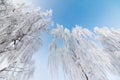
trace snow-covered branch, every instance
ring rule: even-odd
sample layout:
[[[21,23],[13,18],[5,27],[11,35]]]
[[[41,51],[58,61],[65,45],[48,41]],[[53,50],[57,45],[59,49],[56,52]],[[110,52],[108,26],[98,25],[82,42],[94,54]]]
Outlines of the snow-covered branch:
[[[120,76],[120,61],[119,63],[120,57],[120,29],[114,29],[105,27],[103,28],[97,28],[99,27],[94,28],[94,32],[91,31],[85,28],[83,28],[77,25],[73,29],[71,33],[67,28],[65,28],[61,25],[57,25],[57,28],[52,30],[51,33],[54,37],[53,41],[50,46],[50,49],[49,64],[51,71],[54,74],[58,74],[59,68],[62,64],[62,68],[65,76],[69,78],[69,80],[109,80],[110,75],[114,75],[115,74],[118,76]],[[57,40],[62,40],[64,44],[61,48],[61,43],[57,42]]]
[[[15,0],[11,1],[12,0],[0,0],[0,80],[28,80],[31,75],[33,74],[34,68],[34,61],[32,60],[32,56],[40,46],[41,42],[39,38],[40,32],[44,30],[47,30],[47,26],[49,25],[50,21],[51,11],[43,12],[40,11],[40,9],[32,9],[31,6],[28,7],[27,3],[24,2],[18,5],[17,6],[15,1],[14,3]]]

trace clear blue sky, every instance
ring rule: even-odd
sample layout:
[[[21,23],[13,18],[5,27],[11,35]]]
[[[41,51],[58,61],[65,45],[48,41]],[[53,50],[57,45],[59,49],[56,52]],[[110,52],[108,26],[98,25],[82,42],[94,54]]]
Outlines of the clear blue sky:
[[[52,20],[56,23],[61,24],[66,27],[70,29],[71,29],[77,24],[83,27],[85,27],[89,29],[94,29],[92,28],[96,26],[100,27],[104,26],[113,27],[120,27],[120,0],[30,0],[35,6],[40,7],[44,10],[52,9],[53,11]],[[49,43],[49,37],[44,37],[43,40],[46,40],[42,43],[45,44],[41,50],[40,55],[38,53],[36,56],[37,62],[36,60],[37,65],[36,68],[37,66],[35,77],[37,77],[33,80],[51,80],[47,77],[49,77],[47,66],[47,61],[48,55],[45,54],[49,52],[45,49],[48,49],[48,44],[46,43]],[[62,78],[61,80],[63,80]]]
[[[57,23],[64,25],[64,26],[69,28],[70,30],[73,26],[77,24],[81,26],[86,27],[90,29],[96,26],[100,26],[100,27],[104,26],[115,27],[119,27],[120,25],[120,0],[32,0],[35,5],[40,7],[45,10],[50,9],[54,10],[53,11],[53,17],[52,15],[53,21],[55,21]]]

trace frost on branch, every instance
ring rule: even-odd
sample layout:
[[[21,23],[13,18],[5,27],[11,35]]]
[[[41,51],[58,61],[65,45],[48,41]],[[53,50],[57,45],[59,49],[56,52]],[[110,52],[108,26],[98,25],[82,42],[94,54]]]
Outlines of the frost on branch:
[[[53,74],[58,74],[59,68],[62,64],[63,73],[64,71],[65,79],[67,76],[68,80],[109,80],[109,78],[112,75],[120,76],[120,29],[116,30],[114,29],[110,29],[106,27],[104,28],[94,28],[94,32],[92,32],[85,28],[83,28],[79,26],[75,26],[75,28],[73,28],[72,32],[65,28],[64,29],[62,25],[57,25],[57,28],[52,30],[51,33],[54,37],[54,39],[51,45],[50,46],[50,52],[51,50],[49,57],[49,66],[52,73]],[[60,46],[62,45],[56,40],[62,40],[64,44],[61,48]]]
[[[28,6],[25,2],[16,5],[15,2],[12,2],[11,0],[0,0],[0,80],[28,80],[31,75],[33,74],[34,70],[34,61],[32,60],[32,56],[39,47],[41,43],[40,39],[39,38],[40,32],[44,30],[47,30],[47,26],[48,26],[50,22],[50,18],[51,12],[52,11],[42,12],[38,9],[31,10],[33,9],[29,7]]]

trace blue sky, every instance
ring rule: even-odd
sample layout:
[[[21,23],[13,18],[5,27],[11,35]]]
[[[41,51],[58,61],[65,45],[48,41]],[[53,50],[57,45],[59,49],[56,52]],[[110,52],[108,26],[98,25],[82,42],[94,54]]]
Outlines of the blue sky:
[[[100,26],[100,27],[104,26],[115,27],[119,27],[120,25],[119,23],[120,19],[120,0],[32,0],[33,4],[35,4],[35,5],[40,7],[44,10],[52,9],[53,11],[53,13],[52,18],[55,23],[58,23],[63,25],[64,26],[69,28],[70,30],[73,26],[74,28],[74,25],[78,24],[79,25],[90,29],[96,26]]]
[[[43,11],[51,9],[53,10],[52,20],[56,23],[61,24],[65,27],[72,29],[76,24],[89,29],[92,30],[96,26],[101,27],[105,26],[112,27],[120,27],[120,0],[29,0],[27,1],[31,1],[33,5],[38,6],[36,7],[41,7]],[[45,36],[47,37],[42,37],[44,41],[43,40],[43,44],[45,43],[39,52],[37,53],[40,53],[35,55],[37,66],[36,64],[37,69],[36,67],[35,79],[33,80],[50,80],[49,77],[50,77],[48,71],[47,65],[48,51],[48,43],[50,42],[49,37],[49,35]],[[60,79],[63,80],[63,78]]]

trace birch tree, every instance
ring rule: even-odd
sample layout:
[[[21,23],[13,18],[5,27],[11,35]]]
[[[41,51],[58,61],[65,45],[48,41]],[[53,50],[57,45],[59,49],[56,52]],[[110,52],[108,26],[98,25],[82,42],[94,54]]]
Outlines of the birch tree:
[[[106,27],[100,28],[96,27],[95,29],[94,27],[94,32],[91,31],[85,28],[83,28],[77,25],[73,28],[71,32],[70,31],[69,29],[65,28],[61,25],[57,25],[57,28],[52,30],[51,33],[54,37],[53,41],[50,46],[49,62],[49,66],[52,73],[53,74],[58,78],[59,69],[61,69],[58,67],[62,67],[63,72],[66,79],[71,80],[113,80],[112,77],[112,75],[120,76],[120,61],[119,63],[120,57],[120,29],[110,29]],[[62,41],[62,47],[60,42],[57,41],[60,40]],[[119,80],[120,78],[119,79],[115,79],[115,80]]]
[[[41,44],[41,41],[39,37],[41,31],[47,30],[47,26],[49,25],[50,21],[51,11],[41,12],[39,8],[35,9],[33,9],[29,4],[28,6],[26,2],[19,2],[19,4],[16,4],[14,1],[10,0],[0,0],[0,80],[27,80],[33,75],[34,69],[34,62],[32,59],[32,55],[34,54]]]

